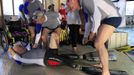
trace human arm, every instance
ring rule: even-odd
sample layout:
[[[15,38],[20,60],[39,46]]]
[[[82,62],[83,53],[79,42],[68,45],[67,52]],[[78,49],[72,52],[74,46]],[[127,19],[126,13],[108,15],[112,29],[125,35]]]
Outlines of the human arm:
[[[43,58],[35,59],[33,59],[23,58],[16,54],[12,57],[15,61],[17,61],[27,64],[36,64],[41,66],[45,66],[45,64],[43,62]]]
[[[94,8],[93,19],[93,23],[91,31],[93,33],[97,33],[98,29],[101,24],[101,13],[98,7],[96,5]]]
[[[99,9],[99,7],[98,9],[96,5],[94,8],[94,12],[92,17],[93,21],[92,19],[93,23],[92,28],[89,34],[89,38],[88,39],[89,41],[93,41],[99,28],[101,24],[101,13]]]
[[[57,19],[59,23],[60,25],[61,23],[62,17],[59,12],[58,15]]]
[[[84,44],[88,42],[88,38],[91,28],[90,30],[90,26],[89,22],[87,22],[85,23],[85,27],[84,36],[82,42]]]

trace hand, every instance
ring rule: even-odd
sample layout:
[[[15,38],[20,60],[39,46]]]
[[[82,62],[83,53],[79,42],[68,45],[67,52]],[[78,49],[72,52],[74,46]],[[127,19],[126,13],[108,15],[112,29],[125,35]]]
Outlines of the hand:
[[[88,38],[88,41],[94,41],[96,34],[97,33],[90,32],[90,34]]]
[[[39,17],[36,19],[36,23],[38,23],[43,24],[45,21],[45,17]]]
[[[88,37],[84,37],[82,41],[82,44],[84,44],[88,43]]]

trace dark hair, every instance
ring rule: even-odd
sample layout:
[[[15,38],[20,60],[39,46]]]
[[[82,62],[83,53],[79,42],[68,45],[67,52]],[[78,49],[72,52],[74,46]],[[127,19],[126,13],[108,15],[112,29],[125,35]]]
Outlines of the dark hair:
[[[52,6],[50,5],[49,4],[48,9],[51,9]]]
[[[56,5],[52,4],[48,6],[48,9],[54,8],[54,6]]]
[[[63,6],[65,6],[65,4],[63,3],[60,4]]]
[[[50,5],[54,6],[56,5],[52,4]]]

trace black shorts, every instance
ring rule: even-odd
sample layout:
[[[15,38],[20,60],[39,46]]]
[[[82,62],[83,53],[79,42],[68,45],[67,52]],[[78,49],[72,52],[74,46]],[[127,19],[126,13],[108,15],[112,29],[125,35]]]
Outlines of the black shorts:
[[[52,29],[47,27],[42,27],[45,28],[46,28],[52,31],[55,31],[58,27],[59,29],[60,25],[58,26],[57,27]]]
[[[101,23],[102,24],[107,24],[112,26],[116,28],[119,26],[122,20],[122,18],[120,17],[110,17],[112,18],[107,18],[102,20]]]

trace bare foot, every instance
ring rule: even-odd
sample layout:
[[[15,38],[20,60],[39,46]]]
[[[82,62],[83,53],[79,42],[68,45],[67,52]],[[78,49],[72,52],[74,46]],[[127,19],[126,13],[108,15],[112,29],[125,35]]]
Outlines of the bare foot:
[[[102,70],[102,75],[110,75],[110,74],[109,70],[105,70],[107,71],[103,70],[102,65],[100,62],[99,64],[93,65],[93,66]]]
[[[97,68],[101,68],[102,70],[102,64],[100,64],[102,63],[98,64],[92,65]]]
[[[108,71],[104,71],[103,70],[102,75],[110,75],[110,72]]]
[[[33,44],[32,48],[37,48],[38,46],[38,44]]]

